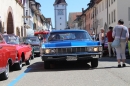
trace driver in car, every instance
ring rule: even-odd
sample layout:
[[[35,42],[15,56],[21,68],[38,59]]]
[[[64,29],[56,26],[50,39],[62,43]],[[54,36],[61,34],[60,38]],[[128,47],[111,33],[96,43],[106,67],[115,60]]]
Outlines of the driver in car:
[[[76,39],[84,39],[84,37],[85,39],[84,34],[80,33],[78,33],[74,36],[76,36]]]

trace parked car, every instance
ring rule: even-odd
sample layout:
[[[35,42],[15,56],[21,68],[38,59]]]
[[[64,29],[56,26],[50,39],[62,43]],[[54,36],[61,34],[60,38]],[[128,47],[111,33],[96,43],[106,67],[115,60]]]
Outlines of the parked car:
[[[5,80],[8,79],[9,75],[9,69],[14,65],[12,64],[16,63],[18,58],[17,57],[17,53],[16,46],[14,46],[9,44],[5,44],[5,42],[1,34],[0,35],[0,78],[1,80]]]
[[[29,37],[25,37],[24,36],[23,41],[26,45],[26,43],[30,44],[33,50],[34,55],[36,56],[40,56],[40,41],[37,36],[31,36]]]
[[[4,39],[6,42],[6,44],[10,44],[16,46],[17,52],[17,58],[18,56],[16,63],[15,61],[15,66],[14,66],[17,70],[21,70],[22,68],[22,63],[25,62],[27,66],[28,65],[30,64],[30,60],[32,53],[32,49],[30,45],[26,45],[22,43],[20,43],[20,38],[17,36],[13,34],[6,34],[8,35],[3,35]]]
[[[72,61],[91,62],[91,66],[93,67],[97,67],[98,65],[98,57],[99,59],[102,55],[102,46],[101,46],[99,41],[93,41],[91,37],[88,33],[87,31],[83,30],[56,30],[58,31],[54,31],[50,32],[48,37],[47,38],[47,42],[42,44],[40,52],[41,52],[41,58],[43,62],[44,60],[44,67],[45,69],[50,68],[50,64],[57,61]],[[69,37],[62,37],[66,35]]]

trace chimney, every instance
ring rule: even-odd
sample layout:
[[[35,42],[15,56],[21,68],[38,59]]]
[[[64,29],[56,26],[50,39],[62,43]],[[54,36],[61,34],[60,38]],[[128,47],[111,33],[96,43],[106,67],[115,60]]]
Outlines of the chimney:
[[[82,14],[84,10],[84,9],[83,7],[82,10]]]

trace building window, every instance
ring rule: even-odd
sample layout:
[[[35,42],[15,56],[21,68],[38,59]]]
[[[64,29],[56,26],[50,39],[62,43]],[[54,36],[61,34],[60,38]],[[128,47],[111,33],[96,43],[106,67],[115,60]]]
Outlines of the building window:
[[[104,9],[104,1],[102,1],[102,12]]]
[[[21,37],[23,37],[23,27],[21,27]]]
[[[99,4],[99,12],[101,12],[101,4]]]
[[[111,12],[111,20],[113,24],[113,19],[114,21],[113,16],[113,12]]]
[[[96,14],[98,14],[98,6],[96,9]]]
[[[63,12],[63,10],[61,9],[59,10],[58,11],[58,15],[64,15]]]
[[[116,10],[114,10],[114,23],[116,20]]]
[[[26,10],[26,18],[28,15],[28,10]],[[28,18],[25,19],[28,20]]]
[[[110,13],[109,15],[109,25],[110,23]]]
[[[113,0],[111,0],[111,4],[113,4]]]
[[[107,1],[108,0],[105,0],[105,8],[107,8],[107,3],[108,5]]]
[[[130,6],[128,9],[128,18],[130,22]]]
[[[60,25],[62,25],[61,22]]]
[[[60,18],[61,20],[61,17]]]
[[[109,1],[109,8],[110,6],[110,0]]]

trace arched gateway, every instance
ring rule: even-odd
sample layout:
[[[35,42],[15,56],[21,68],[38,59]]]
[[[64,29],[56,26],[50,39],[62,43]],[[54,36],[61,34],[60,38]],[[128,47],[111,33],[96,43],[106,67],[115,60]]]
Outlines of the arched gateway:
[[[14,33],[14,27],[13,14],[13,10],[11,6],[9,6],[7,13],[7,29],[6,29],[8,34],[10,34]]]
[[[7,33],[10,34],[14,33],[14,26],[13,21],[13,17],[11,12],[8,13],[7,24]]]

